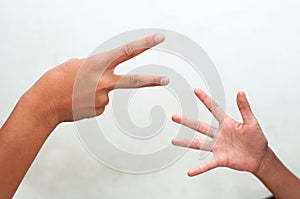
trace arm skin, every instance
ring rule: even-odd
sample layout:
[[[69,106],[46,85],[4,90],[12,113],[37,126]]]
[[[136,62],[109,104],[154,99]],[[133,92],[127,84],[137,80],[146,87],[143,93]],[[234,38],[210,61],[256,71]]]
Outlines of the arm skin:
[[[268,145],[267,141],[258,122],[252,112],[244,92],[239,92],[237,96],[237,104],[240,112],[243,119],[243,123],[236,122],[231,118],[206,94],[201,89],[196,89],[195,94],[209,110],[219,122],[219,127],[215,128],[205,123],[176,115],[172,115],[172,120],[177,123],[184,125],[210,137],[212,141],[196,140],[191,140],[173,139],[172,143],[177,146],[192,148],[192,149],[209,151],[213,153],[214,157],[213,159],[188,172],[188,176],[195,176],[203,173],[218,167],[226,167],[241,171],[245,171],[250,172],[258,178],[274,195],[278,199],[286,199],[284,198],[295,199],[300,197],[300,180],[294,174],[290,172],[278,158]]]
[[[107,52],[101,53],[85,59],[72,59],[52,69],[45,74],[21,97],[13,111],[3,126],[0,130],[0,198],[12,198],[21,181],[47,138],[56,127],[62,122],[78,120],[97,116],[103,113],[105,106],[109,103],[108,94],[111,90],[119,88],[137,88],[147,86],[156,86],[168,84],[168,78],[161,76],[131,75],[115,75],[114,71],[117,65],[129,59],[162,42],[165,37],[161,34],[156,34],[127,44],[123,46]],[[83,90],[76,95],[73,95],[73,89],[75,82],[80,82]],[[81,115],[76,115],[76,118],[73,117],[73,108],[78,108]],[[72,107],[72,102],[74,98],[81,103],[76,107]],[[84,72],[84,76],[77,76],[80,69]],[[93,103],[89,103],[89,98],[93,96]]]

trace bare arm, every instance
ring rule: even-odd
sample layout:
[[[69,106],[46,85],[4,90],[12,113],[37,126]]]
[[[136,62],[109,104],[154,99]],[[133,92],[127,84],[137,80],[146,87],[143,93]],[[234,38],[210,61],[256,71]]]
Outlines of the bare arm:
[[[27,171],[42,146],[48,137],[58,124],[62,122],[78,120],[97,116],[103,113],[105,107],[108,103],[108,93],[112,90],[118,88],[137,88],[147,86],[152,86],[165,85],[169,82],[167,78],[160,76],[132,75],[115,75],[114,71],[117,65],[135,56],[156,45],[164,40],[164,36],[160,34],[156,34],[130,43],[119,48],[84,59],[73,59],[60,65],[44,74],[21,98],[0,131],[0,198],[11,198],[15,192]],[[82,90],[73,96],[73,89],[75,82]],[[79,102],[78,107],[71,107],[74,97]],[[74,108],[81,114],[75,116],[73,113]],[[80,69],[85,75],[78,76]]]
[[[295,198],[299,198],[300,194],[300,180],[284,165],[270,148],[269,148],[265,157],[259,169],[254,173],[253,174],[258,177],[273,194],[277,199],[289,198],[293,199]]]
[[[188,176],[195,176],[218,167],[228,167],[237,170],[250,172],[260,179],[273,194],[278,199],[286,198],[293,199],[299,198],[300,194],[300,180],[285,167],[268,146],[268,143],[262,131],[258,122],[252,112],[250,106],[244,93],[240,91],[237,96],[237,104],[243,119],[243,123],[236,122],[231,118],[206,94],[198,89],[194,91],[196,95],[211,112],[219,122],[219,127],[215,128],[202,122],[182,117],[177,115],[173,115],[172,119],[176,122],[184,125],[212,138],[212,141],[196,140],[183,140],[175,139],[171,141],[174,145],[196,149],[209,151],[213,153],[214,157],[213,159],[188,172]]]

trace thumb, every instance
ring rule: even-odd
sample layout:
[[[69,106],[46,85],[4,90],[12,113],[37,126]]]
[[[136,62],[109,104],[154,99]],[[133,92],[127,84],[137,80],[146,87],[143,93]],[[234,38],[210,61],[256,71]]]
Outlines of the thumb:
[[[251,109],[248,101],[244,92],[240,91],[239,91],[237,95],[237,104],[242,117],[244,123],[249,123],[254,117],[254,116]]]
[[[194,169],[192,169],[189,171],[188,172],[188,176],[192,177],[206,172],[213,169],[218,167],[218,165],[216,161],[214,160],[216,159],[212,159],[205,163]]]

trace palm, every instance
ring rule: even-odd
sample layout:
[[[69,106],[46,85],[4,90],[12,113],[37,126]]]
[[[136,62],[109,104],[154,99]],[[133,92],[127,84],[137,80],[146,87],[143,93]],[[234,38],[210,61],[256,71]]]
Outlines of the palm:
[[[257,121],[252,113],[246,98],[244,94],[240,93],[237,100],[239,108],[245,123],[238,123],[224,113],[222,109],[214,102],[202,91],[197,90],[195,93],[198,97],[212,113],[219,122],[219,128],[212,127],[204,123],[174,115],[172,119],[176,122],[182,124],[200,132],[212,138],[213,141],[193,140],[192,141],[173,139],[173,144],[184,147],[209,151],[213,152],[215,158],[195,169],[189,171],[189,175],[192,176],[202,173],[217,167],[227,167],[238,170],[245,171],[255,172],[258,168],[267,150],[267,142]]]

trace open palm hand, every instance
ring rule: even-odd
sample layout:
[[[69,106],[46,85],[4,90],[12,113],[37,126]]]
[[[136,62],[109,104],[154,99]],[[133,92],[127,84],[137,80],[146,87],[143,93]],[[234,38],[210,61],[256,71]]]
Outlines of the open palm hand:
[[[212,138],[212,141],[196,140],[191,140],[173,139],[172,143],[177,146],[186,147],[201,150],[209,151],[213,153],[214,157],[213,159],[188,172],[188,176],[194,176],[218,167],[228,167],[236,170],[254,172],[258,170],[265,156],[268,149],[268,143],[255,117],[252,112],[244,92],[239,92],[237,96],[237,104],[243,119],[243,123],[237,122],[224,113],[224,112],[210,97],[201,90],[195,90],[195,94],[209,110],[218,121],[219,123],[219,127],[215,128],[205,123],[176,115],[172,115],[172,120],[180,124],[184,125]]]

